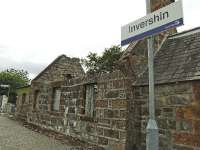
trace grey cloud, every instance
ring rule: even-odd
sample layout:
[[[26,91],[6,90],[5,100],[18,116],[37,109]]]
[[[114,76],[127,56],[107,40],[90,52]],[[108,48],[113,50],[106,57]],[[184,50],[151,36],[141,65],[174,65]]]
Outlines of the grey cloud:
[[[14,61],[14,60],[1,57],[0,58],[0,71],[5,70],[10,68],[21,69],[28,71],[30,77],[32,78],[34,77],[40,72],[48,65],[46,64],[41,64],[25,61],[21,60],[23,61],[17,62],[19,61]]]

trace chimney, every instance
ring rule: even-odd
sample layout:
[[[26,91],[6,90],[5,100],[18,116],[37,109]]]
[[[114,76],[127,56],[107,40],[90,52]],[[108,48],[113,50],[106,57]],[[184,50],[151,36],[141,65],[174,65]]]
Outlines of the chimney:
[[[155,37],[154,42],[155,40],[154,45],[155,43],[155,49],[158,49],[165,38],[167,36],[172,34],[177,33],[177,32],[176,28],[172,29],[171,29],[163,32],[156,36]],[[151,0],[151,8],[152,12],[157,10],[170,4],[176,1],[174,0]]]
[[[152,8],[151,6],[152,12],[166,6],[176,1],[174,0],[151,0],[151,4]]]

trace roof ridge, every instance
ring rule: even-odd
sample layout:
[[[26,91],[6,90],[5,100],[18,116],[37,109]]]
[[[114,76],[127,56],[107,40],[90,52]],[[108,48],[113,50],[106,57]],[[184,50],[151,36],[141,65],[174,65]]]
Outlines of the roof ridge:
[[[73,58],[69,57],[64,54],[62,54],[60,55],[53,60],[49,65],[46,65],[48,66],[44,68],[32,81],[34,81],[40,77],[42,73],[43,73],[49,68],[58,60],[63,57],[66,59],[71,59],[69,60],[78,59],[74,57]]]
[[[168,38],[170,38],[174,37],[188,33],[192,32],[197,30],[200,30],[200,26],[198,27],[197,27],[190,29],[182,31],[178,33],[174,33],[174,34],[168,36]],[[199,32],[200,32],[200,31],[199,31]]]

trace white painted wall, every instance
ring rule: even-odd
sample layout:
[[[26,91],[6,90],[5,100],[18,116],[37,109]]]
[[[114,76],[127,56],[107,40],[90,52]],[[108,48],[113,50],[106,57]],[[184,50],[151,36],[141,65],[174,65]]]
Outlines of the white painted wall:
[[[2,98],[1,110],[5,110],[6,106],[6,105],[8,102],[8,97],[5,95],[3,95]]]

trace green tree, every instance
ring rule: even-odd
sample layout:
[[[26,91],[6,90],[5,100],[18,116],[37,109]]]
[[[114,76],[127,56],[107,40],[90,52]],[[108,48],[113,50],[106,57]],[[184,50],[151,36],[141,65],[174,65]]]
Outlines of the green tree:
[[[98,53],[94,53],[90,52],[89,53],[86,57],[86,59],[82,59],[81,61],[82,63],[86,68],[87,72],[91,72],[90,73],[94,72],[98,72],[99,71],[100,63],[100,57],[96,54]]]
[[[82,64],[85,66],[88,73],[94,73],[107,72],[111,72],[118,68],[116,63],[120,58],[122,55],[122,50],[120,46],[113,46],[109,48],[107,48],[105,49],[102,55],[103,56],[98,56],[97,53],[94,53],[90,52],[85,59],[82,59]]]
[[[0,85],[10,85],[10,97],[9,101],[14,103],[15,102],[15,98],[16,92],[15,94],[16,88],[28,85],[30,81],[30,79],[28,77],[28,72],[23,70],[9,69],[1,72],[0,73]],[[0,87],[0,95],[7,95],[8,93],[8,88],[4,88]]]

